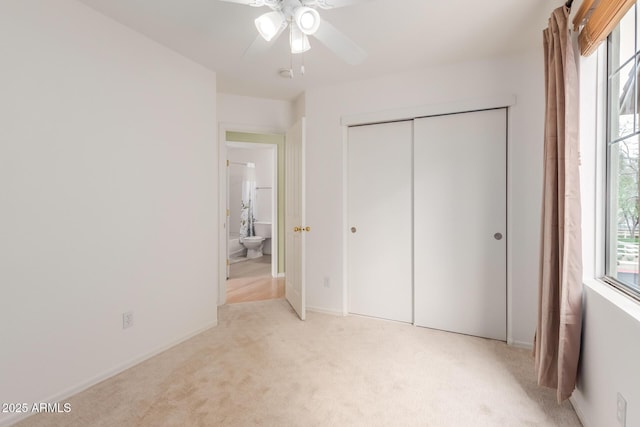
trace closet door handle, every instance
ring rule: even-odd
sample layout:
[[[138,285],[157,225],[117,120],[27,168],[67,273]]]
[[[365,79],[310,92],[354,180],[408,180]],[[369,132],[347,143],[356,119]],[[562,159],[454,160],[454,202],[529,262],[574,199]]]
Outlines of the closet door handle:
[[[503,237],[502,233],[496,233],[495,232],[494,237],[496,240],[501,240]]]
[[[357,230],[356,227],[351,227],[350,230],[352,233],[356,233]]]

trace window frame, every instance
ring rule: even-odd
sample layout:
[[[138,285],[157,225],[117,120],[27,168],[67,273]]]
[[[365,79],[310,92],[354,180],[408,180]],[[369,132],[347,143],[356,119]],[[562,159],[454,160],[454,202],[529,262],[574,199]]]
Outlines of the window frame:
[[[640,69],[640,33],[638,29],[639,21],[636,3],[627,13],[634,13],[634,50],[631,57],[619,59],[621,63],[616,65],[616,69],[612,67],[614,52],[613,44],[616,31],[620,29],[620,22],[607,38],[606,46],[605,73],[606,82],[605,89],[605,118],[604,153],[605,157],[604,168],[604,175],[605,181],[603,203],[604,201],[604,253],[603,274],[601,280],[633,299],[640,302],[640,289],[636,289],[610,274],[610,264],[617,255],[617,251],[613,255],[612,221],[615,221],[616,233],[618,229],[618,214],[611,209],[612,205],[611,196],[614,192],[612,188],[613,174],[618,173],[619,169],[614,171],[612,167],[612,156],[613,146],[631,138],[640,139],[640,126],[638,114],[640,107],[640,98],[636,100],[633,132],[622,136],[613,137],[612,120],[612,102],[619,102],[616,98],[620,96],[612,92],[613,80],[632,60],[634,64],[633,75],[636,80],[633,90],[637,99],[638,97],[638,69]],[[618,239],[616,234],[615,243],[617,248]],[[640,198],[640,184],[638,190]]]

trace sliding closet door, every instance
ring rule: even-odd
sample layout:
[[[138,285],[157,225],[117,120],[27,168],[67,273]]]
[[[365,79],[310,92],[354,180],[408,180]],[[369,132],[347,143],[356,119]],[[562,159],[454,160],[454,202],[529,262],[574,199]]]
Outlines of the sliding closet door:
[[[415,223],[415,325],[506,341],[506,109],[499,109],[417,119],[415,123],[414,157],[415,179],[414,185]]]
[[[348,243],[348,312],[364,315],[412,323],[412,175],[411,166],[412,144],[412,121],[353,127],[348,130],[348,193],[347,197],[348,221],[347,225]]]

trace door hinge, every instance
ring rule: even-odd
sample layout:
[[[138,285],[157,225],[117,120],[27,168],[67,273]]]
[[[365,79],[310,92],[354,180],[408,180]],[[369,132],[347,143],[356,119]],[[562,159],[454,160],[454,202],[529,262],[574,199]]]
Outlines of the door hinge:
[[[230,215],[230,211],[228,208],[226,211],[226,216],[229,217]]]
[[[226,261],[227,266],[231,265],[230,264],[230,260],[228,258]]]
[[[226,160],[226,165],[228,168],[230,164],[229,160]]]

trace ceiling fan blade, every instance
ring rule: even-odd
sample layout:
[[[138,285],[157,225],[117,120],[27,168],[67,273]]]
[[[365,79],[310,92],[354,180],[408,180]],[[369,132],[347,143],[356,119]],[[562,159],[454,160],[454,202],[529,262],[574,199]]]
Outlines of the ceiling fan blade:
[[[363,62],[367,58],[367,53],[360,47],[331,24],[325,20],[322,20],[319,28],[314,35],[318,40],[342,59],[346,62],[352,65],[357,65]]]
[[[269,49],[284,31],[287,27],[287,25],[283,25],[271,40],[267,42],[259,33],[249,47],[245,51],[242,56],[245,59],[250,61],[256,59],[266,53]]]
[[[220,0],[218,1],[233,3],[247,5],[257,7],[263,6],[264,4],[264,0]]]
[[[272,42],[268,42],[259,34],[244,52],[242,56],[244,60],[254,60],[263,55],[268,51],[271,46]]]
[[[315,6],[319,7],[323,9],[332,9],[337,8],[359,4],[366,3],[373,0],[302,0],[302,4],[306,6]]]

